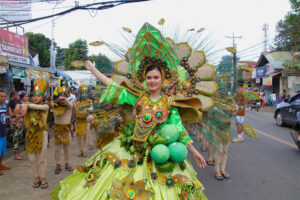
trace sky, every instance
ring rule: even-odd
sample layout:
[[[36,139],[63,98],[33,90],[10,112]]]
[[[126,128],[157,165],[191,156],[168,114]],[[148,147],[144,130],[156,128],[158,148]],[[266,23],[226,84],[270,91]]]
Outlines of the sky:
[[[215,58],[211,60],[215,65],[222,55],[231,55],[224,49],[232,44],[232,40],[225,37],[234,35],[243,37],[240,39],[236,39],[237,49],[241,56],[241,60],[250,60],[257,61],[259,54],[263,51],[263,47],[264,33],[262,29],[264,24],[268,24],[268,40],[271,45],[276,33],[276,24],[281,19],[291,10],[290,5],[288,0],[150,0],[152,1],[127,4],[95,13],[90,13],[86,10],[76,11],[61,17],[55,18],[55,24],[53,33],[55,41],[61,48],[67,48],[69,44],[79,39],[84,39],[89,43],[98,40],[117,44],[127,49],[128,45],[120,33],[132,40],[135,33],[136,34],[144,23],[148,22],[163,31],[164,36],[170,36],[177,26],[182,34],[193,27],[196,31],[200,28],[205,28],[205,30],[199,38],[211,37],[215,45],[214,49],[219,51],[218,59]],[[55,4],[47,3],[36,3],[32,4],[32,17],[34,18],[58,12],[74,6],[74,0],[65,0],[53,9]],[[25,25],[24,26],[26,32],[42,33],[50,39],[52,34],[51,18]],[[89,46],[89,55],[101,53],[116,61],[118,58],[104,46],[96,47]],[[79,5],[101,1],[99,0],[79,0]],[[133,35],[128,33],[122,31],[122,26],[131,28],[133,32]],[[166,21],[163,27],[158,25],[158,21],[163,17]],[[254,48],[247,50],[250,46],[255,46]],[[196,34],[196,32],[190,32],[187,34]]]

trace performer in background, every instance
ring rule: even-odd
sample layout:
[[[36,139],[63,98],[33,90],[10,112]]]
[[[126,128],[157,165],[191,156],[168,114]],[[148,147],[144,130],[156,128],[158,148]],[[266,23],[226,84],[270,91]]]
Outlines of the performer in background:
[[[47,188],[48,184],[46,181],[47,153],[48,133],[47,134],[48,127],[46,123],[49,109],[49,106],[43,102],[44,97],[47,85],[45,80],[39,79],[35,81],[33,94],[32,98],[32,102],[28,104],[24,104],[27,108],[27,112],[26,112],[24,124],[27,129],[26,136],[26,151],[28,154],[32,170],[35,178],[34,183],[31,187],[36,188],[40,187],[43,189]]]
[[[73,171],[73,169],[70,165],[69,163],[70,157],[70,150],[71,128],[71,121],[73,104],[69,101],[67,99],[68,94],[68,90],[69,89],[64,86],[60,86],[57,88],[58,98],[55,102],[51,101],[50,105],[52,110],[53,110],[54,115],[54,119],[55,121],[53,127],[54,135],[55,153],[55,157],[56,165],[55,174],[60,174],[62,169],[61,168],[61,156],[60,158],[61,152],[61,148],[63,147],[65,162],[65,169],[68,171]]]
[[[244,127],[243,129],[244,120],[246,109],[245,110],[246,101],[245,97],[243,94],[244,91],[242,86],[243,84],[243,82],[241,80],[238,84],[238,90],[236,96],[235,95],[236,108],[235,112],[236,116],[236,120],[237,132],[237,136],[233,138],[232,142],[240,142],[244,141],[243,132]]]
[[[87,157],[87,136],[89,129],[89,125],[87,121],[87,118],[89,114],[89,112],[92,112],[92,100],[88,99],[88,87],[85,85],[81,85],[79,88],[80,96],[80,100],[75,103],[75,125],[76,123],[75,130],[75,134],[78,140],[78,147],[80,151],[79,152],[78,156],[81,157]]]

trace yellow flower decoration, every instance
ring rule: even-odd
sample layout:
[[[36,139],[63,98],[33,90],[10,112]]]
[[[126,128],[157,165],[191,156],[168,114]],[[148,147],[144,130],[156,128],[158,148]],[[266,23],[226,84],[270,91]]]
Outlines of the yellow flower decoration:
[[[93,186],[96,182],[99,177],[100,179],[100,175],[99,172],[93,172],[89,173],[85,179],[86,179],[86,182],[84,186],[82,187],[88,187]]]
[[[189,191],[185,191],[183,188],[181,194],[179,194],[179,198],[182,200],[202,200],[207,199],[205,195],[203,194],[204,195],[200,194],[193,194],[193,193]]]
[[[108,194],[110,198],[116,199],[129,200],[135,199],[136,200],[146,200],[151,199],[154,193],[150,191],[145,189],[146,183],[147,183],[147,179],[143,179],[135,182],[131,173],[127,177],[125,177],[123,181],[117,179],[113,179],[112,190],[108,190],[107,193]]]

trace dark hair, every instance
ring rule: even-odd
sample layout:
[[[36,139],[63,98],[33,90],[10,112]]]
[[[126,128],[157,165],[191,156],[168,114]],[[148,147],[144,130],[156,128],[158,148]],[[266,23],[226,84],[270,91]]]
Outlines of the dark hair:
[[[11,92],[10,97],[11,99],[15,94],[19,95],[18,94],[16,91],[12,91],[14,92]]]
[[[0,90],[0,93],[7,93],[3,90]]]
[[[20,97],[21,101],[24,97],[24,96],[29,95],[25,92],[22,92],[20,95]]]
[[[238,80],[237,82],[237,86],[242,87],[244,85],[244,81],[242,80]]]
[[[147,73],[153,70],[157,69],[160,73],[162,75],[161,69],[157,66],[153,65],[152,65],[148,67],[147,66],[145,73],[145,77],[147,74]]]

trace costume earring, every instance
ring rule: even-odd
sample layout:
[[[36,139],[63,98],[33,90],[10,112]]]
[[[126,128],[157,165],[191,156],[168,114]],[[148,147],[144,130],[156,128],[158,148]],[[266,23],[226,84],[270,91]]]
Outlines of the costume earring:
[[[167,88],[167,81],[165,79],[162,84],[162,88],[163,92],[165,92]]]

